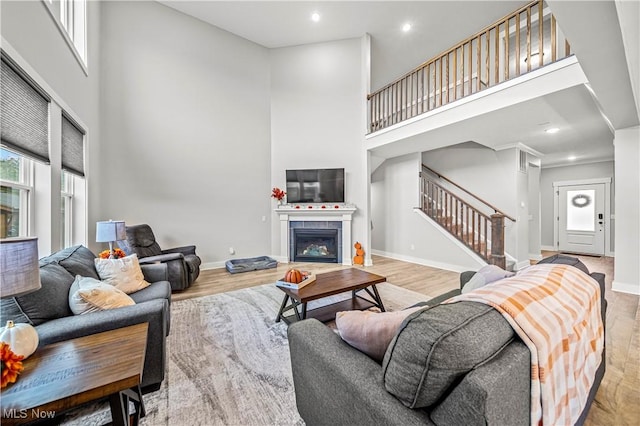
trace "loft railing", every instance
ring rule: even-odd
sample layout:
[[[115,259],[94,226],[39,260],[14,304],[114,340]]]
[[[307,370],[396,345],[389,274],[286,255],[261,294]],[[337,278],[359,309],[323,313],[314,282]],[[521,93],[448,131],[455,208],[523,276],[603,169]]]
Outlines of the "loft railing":
[[[369,111],[369,131],[374,132],[411,118],[516,77],[571,55],[570,46],[560,30],[555,19],[544,1],[535,1],[510,14],[446,51],[429,60],[395,81],[368,95]]]
[[[505,269],[506,265],[506,258],[504,252],[504,225],[505,218],[514,221],[514,219],[442,175],[423,165],[423,171],[420,178],[421,182],[421,210],[446,230],[487,262]],[[485,207],[495,211],[490,215],[486,214],[441,185],[430,175],[435,174],[439,178],[447,181],[482,203]]]

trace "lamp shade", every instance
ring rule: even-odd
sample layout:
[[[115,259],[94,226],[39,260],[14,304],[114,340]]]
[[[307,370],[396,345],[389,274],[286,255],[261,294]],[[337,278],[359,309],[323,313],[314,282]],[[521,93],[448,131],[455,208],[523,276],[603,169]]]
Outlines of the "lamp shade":
[[[16,296],[32,292],[41,288],[39,271],[37,237],[28,237],[26,238],[10,238],[0,240],[0,297],[4,298]]]
[[[111,221],[103,221],[97,222],[96,227],[96,242],[110,242],[124,240],[126,239],[125,221]]]

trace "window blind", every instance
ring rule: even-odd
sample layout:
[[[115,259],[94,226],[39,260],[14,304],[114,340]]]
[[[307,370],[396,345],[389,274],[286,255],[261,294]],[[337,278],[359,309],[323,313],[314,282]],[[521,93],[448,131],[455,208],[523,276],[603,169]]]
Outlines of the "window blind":
[[[33,82],[24,71],[2,51],[1,60],[1,111],[0,115],[1,139],[2,144],[8,148],[37,160],[49,163],[49,128],[48,124],[49,116],[49,103],[50,99],[46,93]]]
[[[62,115],[62,145],[61,149],[62,153],[62,168],[67,171],[84,177],[84,136],[86,132],[64,113]]]

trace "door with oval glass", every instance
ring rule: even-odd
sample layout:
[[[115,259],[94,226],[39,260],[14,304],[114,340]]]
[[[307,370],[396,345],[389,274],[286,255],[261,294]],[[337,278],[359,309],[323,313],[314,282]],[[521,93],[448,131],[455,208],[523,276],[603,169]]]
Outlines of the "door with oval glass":
[[[558,220],[558,250],[575,253],[598,255],[605,255],[605,184],[586,184],[580,185],[559,186],[557,195],[559,211]]]

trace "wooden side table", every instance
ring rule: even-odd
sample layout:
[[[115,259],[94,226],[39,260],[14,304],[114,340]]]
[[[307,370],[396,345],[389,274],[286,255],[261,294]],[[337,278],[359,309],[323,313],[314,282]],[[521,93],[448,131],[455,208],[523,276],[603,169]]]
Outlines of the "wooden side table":
[[[148,323],[135,325],[56,343],[41,348],[23,362],[24,369],[14,384],[9,384],[0,394],[0,411],[3,425],[18,424],[54,417],[61,413],[84,403],[109,396],[113,425],[126,425],[130,424],[129,407],[129,399],[136,405],[136,415],[133,421],[134,425],[144,413],[144,407],[140,387],[145,357]]]

